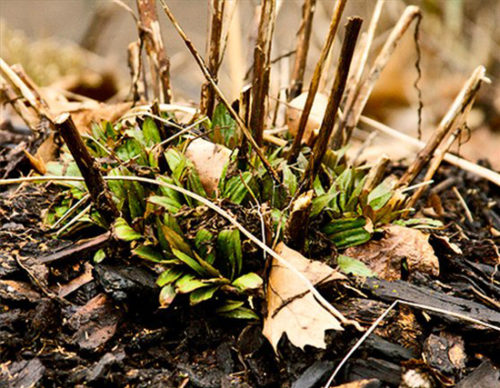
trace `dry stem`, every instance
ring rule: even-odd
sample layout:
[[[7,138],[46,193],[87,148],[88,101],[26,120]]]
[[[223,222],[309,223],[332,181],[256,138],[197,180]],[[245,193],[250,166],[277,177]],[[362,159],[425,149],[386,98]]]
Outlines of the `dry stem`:
[[[263,0],[261,6],[261,12],[257,39],[254,50],[254,58],[252,88],[252,96],[250,122],[250,127],[254,133],[255,140],[260,147],[263,143],[263,133],[266,114],[266,101],[269,89],[270,67],[270,59],[272,40],[274,29],[276,0]]]
[[[115,218],[119,216],[119,212],[111,198],[111,195],[100,171],[99,163],[90,155],[71,117],[67,112],[58,116],[55,120],[56,128],[63,138],[69,149],[84,179],[92,200],[103,219],[111,226]]]
[[[306,68],[307,58],[312,28],[312,23],[316,5],[316,0],[305,0],[302,9],[302,21],[299,30],[297,41],[296,55],[291,77],[288,97],[288,101],[299,95],[302,91],[305,68]]]
[[[207,67],[211,75],[216,82],[218,81],[218,71],[220,66],[221,48],[221,41],[223,22],[225,0],[211,0],[212,19],[211,20],[209,41],[207,49],[208,49]],[[200,103],[200,114],[207,116],[212,117],[213,111],[215,104],[215,93],[208,81],[202,85]]]
[[[341,142],[337,143],[334,149],[347,144],[357,123],[372,91],[382,71],[385,67],[402,37],[414,19],[421,16],[419,8],[415,6],[408,6],[394,28],[377,57],[366,79],[360,87],[358,92],[356,98],[352,100],[352,106],[347,106],[344,110],[344,116],[335,130],[337,138],[341,138]]]
[[[327,36],[324,46],[323,46],[310,83],[307,98],[300,119],[296,137],[295,138],[290,151],[288,159],[289,164],[295,162],[300,150],[303,136],[309,115],[313,104],[314,98],[318,90],[322,73],[326,59],[333,43],[340,19],[347,0],[337,0]]]
[[[243,134],[255,150],[267,171],[268,171],[276,182],[280,182],[278,175],[267,160],[261,149],[257,144],[255,140],[243,121],[235,111],[218,86],[210,74],[203,59],[191,41],[180,26],[164,0],[160,0],[163,8],[166,14],[171,21],[176,30],[183,40],[196,61],[205,77],[210,83],[221,101],[233,117],[240,128]]]
[[[154,93],[160,103],[170,103],[172,95],[170,87],[169,73],[170,63],[165,51],[161,35],[156,8],[156,4],[155,0],[137,0],[137,7],[139,11],[139,37],[145,41],[145,47],[149,61]]]
[[[348,18],[346,26],[345,38],[341,50],[340,59],[332,89],[323,120],[320,127],[318,138],[315,142],[309,162],[303,176],[302,190],[309,189],[319,170],[324,155],[326,151],[337,115],[339,106],[345,87],[356,42],[362,23],[362,19],[358,17]]]

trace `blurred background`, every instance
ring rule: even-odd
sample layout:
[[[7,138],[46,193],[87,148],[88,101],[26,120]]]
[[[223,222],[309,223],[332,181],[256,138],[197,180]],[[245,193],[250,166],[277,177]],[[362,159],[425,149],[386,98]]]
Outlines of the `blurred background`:
[[[422,94],[424,140],[435,127],[474,68],[482,63],[492,84],[483,84],[481,93],[469,117],[470,139],[459,147],[460,155],[472,160],[488,158],[495,169],[500,169],[500,28],[500,0],[426,0],[418,1],[386,0],[378,26],[370,59],[374,58],[406,6],[412,3],[421,7],[423,15],[418,42],[421,52],[422,78],[419,83]],[[65,82],[83,74],[102,84],[98,91],[86,90],[89,97],[105,100],[126,96],[131,86],[127,64],[127,45],[138,38],[136,25],[130,11],[110,0],[0,0],[0,56],[10,64],[21,63],[37,83],[44,86]],[[417,75],[415,64],[417,52],[413,25],[406,34],[377,83],[364,114],[412,136],[417,136],[418,93],[414,86]],[[225,53],[219,76],[221,88],[228,98],[234,99],[249,80],[244,78],[250,73],[258,18],[258,0],[232,0],[228,15],[228,36]],[[204,78],[196,64],[159,6],[158,13],[167,53],[171,61],[171,79],[175,101],[197,103]],[[272,55],[277,61],[273,64],[271,95],[277,98],[289,80],[303,0],[284,0],[279,3]],[[201,54],[205,53],[209,13],[208,0],[167,0],[168,5]],[[334,5],[334,0],[318,0],[305,79],[307,85],[325,38]],[[365,157],[386,152],[396,159],[414,155],[415,149],[379,135]],[[355,15],[363,17],[366,31],[376,0],[348,0],[342,19]],[[340,26],[322,88],[327,93],[332,83],[343,31],[343,21]],[[123,0],[123,4],[136,12],[135,0]],[[360,133],[357,137],[361,142],[367,135]]]

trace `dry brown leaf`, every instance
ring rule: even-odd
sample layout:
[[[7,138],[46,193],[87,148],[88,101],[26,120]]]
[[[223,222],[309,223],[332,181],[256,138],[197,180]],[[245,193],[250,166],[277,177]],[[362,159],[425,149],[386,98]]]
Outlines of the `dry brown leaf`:
[[[349,248],[345,251],[345,255],[359,260],[365,263],[368,267],[382,278],[388,280],[396,280],[401,278],[401,268],[403,260],[406,260],[409,272],[419,271],[435,276],[439,276],[439,263],[432,247],[429,242],[429,236],[418,230],[396,225],[384,226],[384,237],[380,240],[372,240],[365,244],[358,246]]]
[[[185,155],[188,159],[192,161],[199,175],[201,183],[208,194],[212,194],[217,188],[224,167],[229,160],[231,152],[231,150],[221,145],[217,144],[199,138],[192,141],[187,148]]]
[[[316,300],[302,280],[288,268],[273,258],[272,266],[269,276],[267,290],[267,315],[264,321],[263,334],[270,342],[276,352],[279,340],[285,332],[291,343],[302,349],[307,345],[313,346],[317,348],[325,348],[325,331],[330,329],[343,330],[338,320]],[[282,242],[274,249],[282,258],[287,260],[290,264],[307,277],[314,286],[333,280],[345,279],[345,277],[324,263],[307,259],[295,250],[289,248]]]
[[[310,145],[312,144],[323,119],[329,97],[319,93],[315,96],[313,103],[308,119],[302,140],[302,142]],[[291,101],[290,102],[287,108],[286,115],[286,119],[289,132],[295,137],[297,133],[301,115],[307,98],[308,93],[304,92]]]

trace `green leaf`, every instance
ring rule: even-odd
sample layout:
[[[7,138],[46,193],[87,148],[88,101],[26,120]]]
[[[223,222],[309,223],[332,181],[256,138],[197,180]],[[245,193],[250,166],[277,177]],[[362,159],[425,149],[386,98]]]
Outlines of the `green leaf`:
[[[181,269],[172,267],[168,269],[161,273],[156,281],[157,285],[161,287],[170,284],[174,282],[181,277],[184,273],[185,272]]]
[[[355,211],[357,206],[359,202],[359,198],[361,194],[363,187],[367,177],[365,176],[357,183],[355,189],[353,190],[345,207],[345,212],[350,212]]]
[[[159,296],[159,300],[160,308],[167,308],[173,301],[174,300],[177,293],[174,286],[170,284],[168,284],[163,287],[160,292]]]
[[[99,249],[94,255],[93,260],[95,264],[100,263],[106,258],[106,254],[104,250],[103,249]]]
[[[341,219],[333,220],[328,224],[322,228],[322,232],[328,235],[347,230],[354,229],[362,227],[366,225],[366,220],[362,217],[357,218],[345,218]]]
[[[193,291],[200,288],[207,287],[208,285],[195,277],[195,276],[190,274],[186,274],[176,281],[175,285],[176,289],[179,293],[183,293],[183,294],[192,292]]]
[[[336,233],[328,236],[332,242],[336,245],[337,248],[345,248],[362,244],[370,240],[371,238],[371,234],[363,228],[359,228],[351,229]]]
[[[144,122],[142,128],[146,142],[149,147],[153,146],[161,142],[161,137],[158,129],[155,123],[152,118],[148,117],[147,117]]]
[[[177,200],[170,197],[164,196],[151,196],[146,200],[149,202],[156,205],[160,206],[164,208],[168,211],[174,214],[177,213],[182,206]]]
[[[221,143],[225,145],[230,148],[234,148],[238,143],[238,129],[235,121],[230,114],[224,104],[220,103],[216,106],[212,118],[212,140],[216,143]]]
[[[186,159],[183,154],[178,151],[178,150],[174,148],[170,148],[165,151],[164,155],[166,159],[167,163],[169,167],[172,172],[172,177],[178,180],[180,179],[184,170],[186,166]]]
[[[243,306],[245,302],[234,300],[226,300],[223,305],[216,309],[217,314],[218,313],[226,313],[237,309]]]
[[[372,277],[376,277],[377,275],[367,267],[364,263],[359,260],[343,255],[339,255],[337,259],[337,263],[341,271],[347,274],[352,274],[357,276]]]
[[[215,293],[220,287],[218,286],[213,287],[200,288],[190,293],[189,297],[190,301],[190,305],[195,305],[204,301],[211,299]]]
[[[292,197],[295,193],[297,188],[297,178],[293,173],[286,163],[284,163],[283,166],[283,181],[285,186],[287,187],[290,194]]]
[[[242,276],[241,276],[232,282],[232,285],[243,291],[254,289],[256,289],[262,286],[263,282],[262,278],[258,275],[252,272],[253,273],[248,273]]]
[[[219,313],[219,316],[220,315],[227,318],[240,319],[254,319],[258,321],[259,317],[255,312],[250,309],[243,307],[239,307],[239,308],[226,312]]]
[[[206,275],[206,271],[196,260],[182,252],[174,248],[172,251],[175,256],[184,263],[197,273],[201,275]]]
[[[311,212],[310,217],[314,217],[320,214],[322,210],[326,209],[333,200],[337,197],[338,193],[336,192],[328,192],[328,193],[320,195],[312,200],[312,208]]]
[[[126,241],[131,241],[140,239],[142,236],[141,234],[137,232],[131,227],[128,224],[123,218],[117,218],[113,226],[115,235],[120,239]]]
[[[132,250],[132,253],[138,256],[143,259],[154,262],[160,263],[164,263],[167,261],[163,255],[163,254],[153,247],[149,245],[139,245],[138,247]]]
[[[147,157],[142,145],[135,139],[126,139],[120,146],[115,149],[116,155],[123,161],[128,161],[133,158],[136,158],[136,162],[141,165],[148,165]]]
[[[230,264],[231,272],[231,279],[233,279],[235,275],[239,274],[241,272],[242,264],[242,252],[241,247],[240,234],[239,230],[235,229],[233,230],[222,230],[219,234],[217,240],[217,254],[222,258],[226,260]]]
[[[166,225],[162,224],[161,229],[163,236],[167,241],[170,247],[173,251],[174,249],[182,252],[189,256],[192,255],[192,250],[188,243],[184,240],[182,236],[172,229]]]
[[[339,206],[342,211],[346,211],[346,205],[351,187],[352,187],[353,178],[352,169],[347,167],[336,179],[335,184],[338,189],[339,193]]]
[[[233,203],[237,204],[241,204],[247,196],[248,192],[247,186],[248,187],[252,178],[252,174],[247,171],[242,173],[241,177],[239,176],[235,176],[229,179],[226,183],[224,194],[223,196],[230,199]]]
[[[375,211],[379,210],[384,207],[391,197],[393,193],[391,187],[384,182],[382,182],[372,190],[369,194],[367,200],[370,207]]]

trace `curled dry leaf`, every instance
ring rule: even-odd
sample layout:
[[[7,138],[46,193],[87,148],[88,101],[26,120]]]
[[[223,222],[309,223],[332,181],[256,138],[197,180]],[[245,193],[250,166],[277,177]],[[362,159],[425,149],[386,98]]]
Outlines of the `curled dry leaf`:
[[[270,342],[276,352],[280,338],[285,332],[292,344],[303,349],[307,345],[313,346],[317,348],[325,348],[325,331],[330,329],[343,330],[338,320],[316,300],[302,280],[291,270],[274,259],[269,276],[267,288],[267,315],[264,321],[263,334]],[[345,279],[344,276],[327,265],[318,261],[309,260],[296,251],[287,247],[284,243],[280,243],[276,249],[277,253],[311,281],[314,286],[333,280]]]
[[[328,101],[328,96],[318,93],[315,97],[302,139],[302,143],[312,145],[322,122]],[[286,115],[286,119],[289,132],[295,137],[297,133],[301,115],[307,98],[308,93],[304,92],[291,101],[290,102],[287,108]]]
[[[380,277],[387,280],[396,280],[401,278],[401,271],[403,260],[406,260],[409,272],[419,271],[435,276],[439,276],[439,263],[432,247],[429,242],[429,236],[418,230],[396,225],[384,226],[384,237],[379,240],[372,240],[365,244],[358,246],[349,248],[345,251],[345,255],[359,260],[363,262]]]
[[[199,138],[192,141],[187,148],[185,155],[194,165],[197,171],[204,189],[210,195],[216,190],[223,170],[231,155],[231,150],[221,145],[217,144]]]

